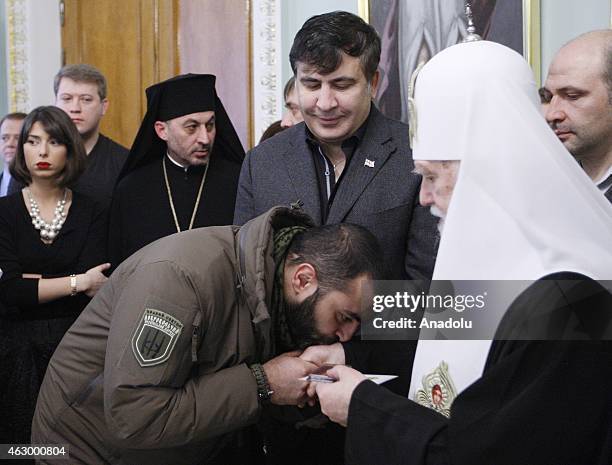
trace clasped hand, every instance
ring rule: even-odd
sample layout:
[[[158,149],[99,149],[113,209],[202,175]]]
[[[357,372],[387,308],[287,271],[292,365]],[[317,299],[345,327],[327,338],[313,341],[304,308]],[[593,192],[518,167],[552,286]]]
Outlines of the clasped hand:
[[[329,345],[311,346],[302,353],[296,352],[286,353],[271,360],[264,365],[269,384],[274,393],[271,398],[271,402],[278,405],[296,405],[302,408],[306,403],[313,405],[319,400],[322,412],[333,421],[346,427],[348,416],[348,409],[353,392],[357,385],[366,379],[360,372],[344,365],[345,361],[344,351],[340,343]],[[301,379],[319,370],[322,365],[338,365],[323,373],[337,380],[333,383],[323,383],[309,382]]]

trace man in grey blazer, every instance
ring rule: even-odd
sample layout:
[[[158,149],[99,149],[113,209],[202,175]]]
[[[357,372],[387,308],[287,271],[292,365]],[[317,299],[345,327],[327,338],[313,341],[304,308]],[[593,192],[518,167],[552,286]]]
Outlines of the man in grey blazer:
[[[234,219],[235,224],[241,224],[277,205],[301,207],[318,224],[348,222],[365,226],[378,238],[383,250],[388,277],[392,279],[429,279],[433,269],[437,237],[434,218],[419,203],[420,179],[414,174],[407,126],[382,115],[372,103],[379,79],[380,40],[375,30],[357,16],[343,11],[311,17],[296,35],[290,54],[290,60],[295,75],[298,101],[304,120],[260,144],[248,153],[243,164],[239,182]],[[407,395],[415,347],[414,341],[376,341],[351,343],[332,344],[324,352],[314,347],[306,350],[302,356],[316,363],[345,363],[362,367],[369,373],[389,373],[400,376],[386,386],[400,394]],[[304,427],[298,431],[280,427],[271,420],[272,432],[266,435],[275,439],[267,443],[268,464],[299,463],[337,464],[343,462],[342,438],[326,427],[322,434]]]
[[[304,118],[304,123],[297,124],[251,150],[243,163],[239,184],[234,219],[234,223],[241,224],[277,205],[298,205],[319,224],[349,222],[367,227],[378,239],[383,247],[389,276],[394,279],[422,279],[431,277],[435,255],[436,229],[432,217],[418,202],[419,178],[412,173],[413,166],[406,125],[383,116],[372,103],[379,77],[377,69],[380,53],[380,41],[374,29],[357,16],[342,11],[312,17],[297,34],[290,55],[291,64],[295,74],[298,99]]]

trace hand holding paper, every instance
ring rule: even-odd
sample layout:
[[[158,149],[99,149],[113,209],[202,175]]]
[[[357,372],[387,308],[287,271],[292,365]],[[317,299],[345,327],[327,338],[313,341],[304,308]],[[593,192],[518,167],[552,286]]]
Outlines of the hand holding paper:
[[[343,426],[347,426],[348,413],[348,409],[353,392],[358,385],[368,379],[363,374],[349,367],[338,365],[327,371],[326,375],[337,381],[334,382],[311,382],[307,392],[310,397],[318,396],[322,412],[333,421]]]
[[[315,383],[332,383],[338,381],[338,380],[326,375],[316,374],[311,374],[299,379],[302,380],[307,381]],[[383,375],[367,374],[362,375],[367,379],[379,385],[398,377],[395,375]]]

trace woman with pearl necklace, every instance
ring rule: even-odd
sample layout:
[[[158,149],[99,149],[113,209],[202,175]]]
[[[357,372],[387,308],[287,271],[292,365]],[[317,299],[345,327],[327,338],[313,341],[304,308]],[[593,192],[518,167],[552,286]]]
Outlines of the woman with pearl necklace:
[[[39,388],[44,376],[49,359],[67,329],[107,279],[103,273],[111,265],[106,262],[106,244],[107,214],[94,200],[70,189],[85,167],[86,155],[81,138],[74,124],[64,110],[48,106],[35,108],[24,120],[14,161],[10,168],[12,176],[27,186],[19,192],[0,199],[0,375],[0,418],[0,443],[29,443],[30,427]]]

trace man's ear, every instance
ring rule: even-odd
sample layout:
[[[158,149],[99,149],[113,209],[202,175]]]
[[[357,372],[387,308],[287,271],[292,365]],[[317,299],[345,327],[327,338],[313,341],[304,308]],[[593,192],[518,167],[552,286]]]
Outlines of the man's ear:
[[[160,121],[156,121],[154,124],[154,128],[156,133],[159,138],[165,141],[167,141],[168,138],[167,133],[167,123]]]
[[[380,74],[379,70],[376,70],[376,71],[370,82],[370,90],[371,98],[373,99],[375,98],[379,82]]]
[[[318,287],[318,281],[315,268],[310,263],[302,263],[291,269],[290,288],[291,293],[300,301],[314,294]]]
[[[108,110],[109,102],[107,98],[106,98],[102,100],[102,115],[105,115]]]

